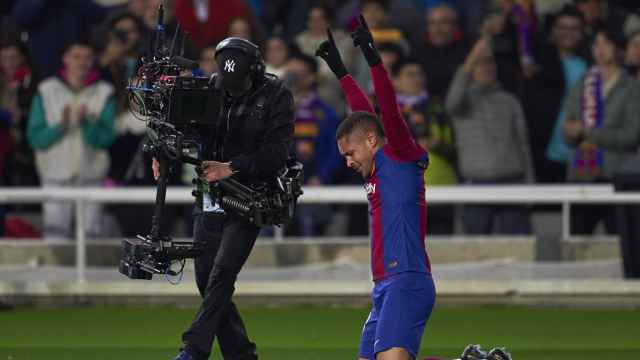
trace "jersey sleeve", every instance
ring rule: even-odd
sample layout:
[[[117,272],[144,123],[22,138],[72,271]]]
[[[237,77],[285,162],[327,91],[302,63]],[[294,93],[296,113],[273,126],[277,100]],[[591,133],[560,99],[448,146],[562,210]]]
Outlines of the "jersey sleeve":
[[[374,84],[375,93],[379,103],[383,128],[388,142],[388,146],[391,151],[399,160],[406,161],[414,161],[420,158],[425,152],[415,141],[410,130],[408,125],[402,115],[396,100],[396,95],[390,78],[386,70],[381,63],[371,68],[371,72]]]
[[[373,108],[366,95],[361,88],[360,88],[351,75],[347,75],[340,79],[340,84],[343,91],[345,95],[350,109],[355,112],[358,111],[362,111],[371,113],[375,113]]]

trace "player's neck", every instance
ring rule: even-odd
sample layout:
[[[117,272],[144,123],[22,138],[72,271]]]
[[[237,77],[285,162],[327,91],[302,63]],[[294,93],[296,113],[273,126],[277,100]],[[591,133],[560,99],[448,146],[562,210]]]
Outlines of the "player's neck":
[[[375,154],[387,144],[387,142],[386,138],[381,139],[383,140],[378,141],[378,143],[374,146],[373,151],[374,155]]]

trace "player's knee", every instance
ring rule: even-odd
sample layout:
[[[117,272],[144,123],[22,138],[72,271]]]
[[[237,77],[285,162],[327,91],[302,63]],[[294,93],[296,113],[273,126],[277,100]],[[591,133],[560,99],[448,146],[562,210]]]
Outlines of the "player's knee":
[[[405,348],[395,347],[388,350],[381,352],[377,353],[376,360],[413,360],[413,357]]]

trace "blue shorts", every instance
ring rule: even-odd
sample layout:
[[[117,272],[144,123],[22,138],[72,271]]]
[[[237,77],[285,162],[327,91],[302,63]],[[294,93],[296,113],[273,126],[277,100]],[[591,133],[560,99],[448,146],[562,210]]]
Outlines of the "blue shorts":
[[[359,357],[364,359],[375,360],[377,353],[385,351],[395,347],[404,348],[415,358],[419,352],[421,341],[426,323],[432,311],[435,301],[435,288],[433,280],[430,274],[410,272],[406,272],[391,276],[376,283],[372,295],[373,307],[364,325],[360,344]]]

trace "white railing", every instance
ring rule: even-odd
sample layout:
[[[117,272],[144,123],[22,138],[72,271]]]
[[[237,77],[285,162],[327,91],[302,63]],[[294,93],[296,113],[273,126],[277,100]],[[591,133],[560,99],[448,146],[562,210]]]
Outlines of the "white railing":
[[[590,185],[586,186],[564,185],[541,185],[533,186],[511,185],[492,186],[488,185],[472,185],[474,186],[433,187],[426,189],[427,204],[562,204],[562,236],[564,240],[571,235],[570,222],[570,204],[625,204],[640,203],[640,192],[616,193],[611,185]],[[77,278],[79,282],[85,281],[86,257],[86,235],[84,225],[84,204],[89,203],[153,203],[155,199],[155,187],[143,188],[19,188],[15,188],[0,188],[0,203],[42,203],[48,201],[66,201],[75,203],[76,227],[76,266]],[[337,187],[310,187],[304,189],[304,194],[300,199],[300,203],[322,203],[345,204],[366,203],[365,191],[360,186],[339,186]],[[193,203],[190,187],[170,187],[167,192],[166,203]],[[278,232],[276,237],[282,240],[282,233]]]

